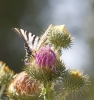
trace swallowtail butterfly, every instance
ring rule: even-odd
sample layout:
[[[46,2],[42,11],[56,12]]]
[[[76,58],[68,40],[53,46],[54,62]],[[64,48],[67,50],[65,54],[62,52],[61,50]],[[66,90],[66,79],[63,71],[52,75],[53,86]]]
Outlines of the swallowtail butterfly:
[[[25,61],[27,61],[31,56],[34,57],[33,52],[34,51],[38,50],[41,46],[45,44],[45,42],[47,39],[47,34],[48,34],[50,29],[52,28],[52,24],[50,25],[49,26],[45,32],[41,37],[39,37],[25,30],[17,28],[12,28],[14,32],[15,32],[23,39],[26,52],[26,57]]]

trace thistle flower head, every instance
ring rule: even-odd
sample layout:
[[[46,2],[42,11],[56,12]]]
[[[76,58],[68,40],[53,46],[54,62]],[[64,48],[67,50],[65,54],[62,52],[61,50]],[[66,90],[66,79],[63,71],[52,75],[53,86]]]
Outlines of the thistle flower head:
[[[42,68],[43,67],[52,67],[55,63],[56,59],[56,55],[51,49],[49,46],[44,46],[42,47],[36,52],[35,56],[36,64]]]
[[[22,97],[24,98],[28,98],[26,99],[30,98],[31,95],[31,97],[39,92],[39,84],[40,86],[39,82],[34,81],[36,80],[30,79],[30,77],[26,74],[28,73],[22,72],[20,73],[17,75],[16,76],[12,82],[10,84],[7,90],[9,96],[10,96],[19,98],[21,98],[19,99],[22,100],[24,99],[21,99]]]
[[[7,84],[12,78],[14,74],[14,72],[7,67],[9,66],[6,66],[6,64],[2,62],[0,62],[0,84]]]
[[[41,82],[53,82],[54,81],[63,74],[64,74],[65,69],[65,65],[60,59],[56,59],[56,60],[55,64],[51,67],[49,69],[48,65],[46,68],[45,66],[41,68],[40,66],[39,68],[37,64],[36,66],[36,62],[32,63],[30,66],[26,66],[24,70],[32,77],[35,79],[40,81]]]

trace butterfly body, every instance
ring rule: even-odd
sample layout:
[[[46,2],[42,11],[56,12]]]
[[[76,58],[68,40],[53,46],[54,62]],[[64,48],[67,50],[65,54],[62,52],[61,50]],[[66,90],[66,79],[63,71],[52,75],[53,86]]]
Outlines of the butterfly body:
[[[26,51],[26,55],[25,60],[27,60],[31,57],[34,57],[34,53],[43,45],[44,45],[47,38],[48,37],[46,37],[49,32],[49,31],[52,27],[52,24],[51,24],[42,36],[43,37],[39,37],[33,34],[32,33],[22,29],[16,28],[12,28],[14,31],[15,32],[21,37],[24,42],[24,46]]]

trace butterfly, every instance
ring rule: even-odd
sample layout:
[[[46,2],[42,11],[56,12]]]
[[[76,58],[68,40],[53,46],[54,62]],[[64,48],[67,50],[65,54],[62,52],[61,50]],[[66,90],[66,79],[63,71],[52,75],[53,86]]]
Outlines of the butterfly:
[[[37,51],[41,46],[45,45],[46,39],[47,41],[47,36],[52,27],[52,25],[51,23],[45,32],[41,37],[39,37],[33,34],[32,33],[22,29],[16,28],[12,28],[14,32],[15,32],[21,37],[24,42],[24,46],[26,51],[26,55],[25,60],[26,61],[30,59],[30,57],[34,57],[34,56],[33,52]]]

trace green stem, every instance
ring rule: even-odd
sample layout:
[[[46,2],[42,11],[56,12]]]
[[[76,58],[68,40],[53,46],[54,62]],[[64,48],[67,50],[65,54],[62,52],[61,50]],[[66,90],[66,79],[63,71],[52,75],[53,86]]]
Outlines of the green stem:
[[[51,83],[47,82],[46,83],[44,87],[46,88],[46,93],[45,97],[46,95],[46,100],[51,100],[51,91],[52,93],[51,88]]]
[[[46,96],[47,100],[52,100],[50,99],[50,95],[49,92],[50,94],[49,87],[49,83],[47,81],[46,86]]]

